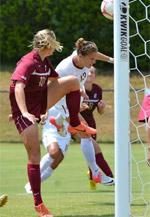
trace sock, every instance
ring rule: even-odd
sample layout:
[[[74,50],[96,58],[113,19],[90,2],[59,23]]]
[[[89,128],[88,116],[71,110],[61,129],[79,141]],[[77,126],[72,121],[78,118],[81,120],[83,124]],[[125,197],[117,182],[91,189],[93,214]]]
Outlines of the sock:
[[[49,166],[44,170],[42,171],[41,176],[41,182],[45,181],[48,177],[52,175],[53,171],[53,169]]]
[[[114,177],[112,172],[106,160],[105,161],[103,154],[101,153],[103,152],[99,153],[95,155],[96,159],[96,162],[100,169],[108,176],[112,178]],[[92,172],[89,167],[90,175],[89,174],[90,178],[91,180],[92,178]]]
[[[92,172],[90,168],[89,169],[89,179],[92,180]]]
[[[53,158],[51,158],[51,157],[48,152],[47,154],[45,154],[42,158],[40,162],[40,166],[41,178],[41,182],[45,181],[52,173],[53,171],[54,170],[50,167],[52,162],[53,162]]]
[[[42,158],[40,162],[40,171],[41,173],[51,165],[53,161],[53,157],[52,159],[51,157],[48,152],[47,154],[45,154]]]
[[[28,164],[27,166],[28,176],[30,184],[33,194],[35,206],[37,206],[42,203],[41,190],[41,182],[40,173],[40,169],[39,165],[32,164]]]
[[[103,155],[102,152],[97,154],[96,154],[95,158],[96,156],[96,162],[100,169],[108,176],[113,178],[113,174],[106,160],[105,160]]]
[[[80,92],[78,89],[77,91],[73,91],[66,95],[66,103],[69,111],[70,123],[71,126],[75,127],[80,124],[80,120],[79,119],[78,114],[80,110]]]
[[[88,165],[92,172],[93,177],[94,176],[97,175],[98,170],[99,172],[99,167],[97,166],[95,157],[95,153],[93,145],[91,138],[81,138],[81,146],[82,152]]]

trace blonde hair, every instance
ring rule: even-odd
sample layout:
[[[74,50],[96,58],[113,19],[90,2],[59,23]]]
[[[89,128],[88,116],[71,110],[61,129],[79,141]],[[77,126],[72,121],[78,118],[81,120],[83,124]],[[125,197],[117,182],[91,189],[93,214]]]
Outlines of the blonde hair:
[[[75,45],[77,50],[77,54],[83,54],[81,55],[85,56],[89,54],[94,52],[98,52],[98,49],[95,43],[90,41],[86,41],[84,38],[80,38],[76,41]]]
[[[34,36],[33,40],[30,46],[31,46],[35,49],[37,48],[42,50],[46,48],[52,48],[60,52],[62,51],[63,46],[60,45],[60,41],[59,43],[56,39],[55,33],[52,31],[48,29],[43,29],[45,30],[41,30],[37,32]]]

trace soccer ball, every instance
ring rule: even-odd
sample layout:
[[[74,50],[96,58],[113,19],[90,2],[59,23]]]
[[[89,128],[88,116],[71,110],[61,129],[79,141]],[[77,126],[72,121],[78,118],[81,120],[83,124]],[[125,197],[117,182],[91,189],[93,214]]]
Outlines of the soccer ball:
[[[101,4],[101,11],[102,13],[107,19],[112,20],[113,20],[113,0],[103,0]]]

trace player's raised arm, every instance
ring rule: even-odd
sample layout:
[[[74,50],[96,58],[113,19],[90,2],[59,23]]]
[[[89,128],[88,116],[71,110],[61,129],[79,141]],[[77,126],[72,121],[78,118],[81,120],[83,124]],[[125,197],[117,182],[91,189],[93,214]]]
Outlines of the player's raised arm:
[[[104,61],[105,62],[114,63],[114,58],[108,56],[102,53],[98,52],[97,51],[96,60]]]

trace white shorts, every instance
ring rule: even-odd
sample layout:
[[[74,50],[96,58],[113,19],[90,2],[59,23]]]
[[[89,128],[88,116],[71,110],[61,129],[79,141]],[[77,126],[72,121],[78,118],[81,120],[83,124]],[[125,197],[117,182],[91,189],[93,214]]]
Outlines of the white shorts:
[[[65,119],[63,123],[63,127],[59,132],[56,127],[49,122],[50,115],[56,117],[60,112],[55,106],[50,109],[49,108],[48,114],[48,118],[45,125],[43,126],[42,139],[43,144],[47,150],[47,147],[51,145],[51,143],[56,142],[57,142],[59,147],[64,155],[67,149],[71,139],[71,135],[68,131],[67,129],[68,127],[68,123]]]

